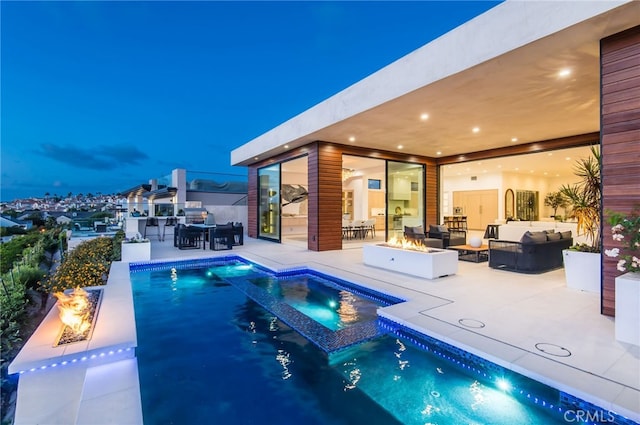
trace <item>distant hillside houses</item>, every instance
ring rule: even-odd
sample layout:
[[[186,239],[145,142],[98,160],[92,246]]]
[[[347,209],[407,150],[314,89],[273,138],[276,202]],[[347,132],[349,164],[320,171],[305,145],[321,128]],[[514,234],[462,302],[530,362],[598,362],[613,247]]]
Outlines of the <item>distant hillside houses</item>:
[[[0,216],[0,227],[10,228],[13,227],[19,227],[25,230],[30,230],[33,226],[33,222],[30,220],[26,220],[18,218],[13,218],[4,216]]]

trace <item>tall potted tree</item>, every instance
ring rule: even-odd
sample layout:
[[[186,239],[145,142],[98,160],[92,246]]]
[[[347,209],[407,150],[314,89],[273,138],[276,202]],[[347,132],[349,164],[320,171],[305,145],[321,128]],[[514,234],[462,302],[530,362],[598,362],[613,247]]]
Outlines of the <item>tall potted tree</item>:
[[[555,192],[549,192],[546,196],[544,200],[544,205],[553,208],[553,213],[552,217],[558,220],[557,215],[557,209],[561,207],[566,209],[567,205],[567,201],[564,195],[559,191]]]
[[[577,244],[568,249],[563,251],[565,274],[568,287],[593,292],[600,292],[601,282],[601,200],[602,196],[601,185],[601,157],[598,147],[591,146],[591,156],[579,160],[574,166],[574,175],[580,179],[578,183],[562,185],[559,192],[566,198],[571,210],[571,215],[577,219],[577,235],[584,234],[591,244]]]

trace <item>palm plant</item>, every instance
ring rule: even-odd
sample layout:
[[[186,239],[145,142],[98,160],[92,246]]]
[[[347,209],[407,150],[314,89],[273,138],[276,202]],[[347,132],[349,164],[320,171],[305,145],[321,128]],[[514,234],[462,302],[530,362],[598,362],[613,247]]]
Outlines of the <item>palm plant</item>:
[[[601,214],[601,199],[602,195],[601,182],[601,156],[598,148],[592,145],[590,157],[580,159],[574,166],[574,175],[580,178],[580,182],[569,185],[563,185],[559,190],[567,200],[572,208],[572,214],[577,218],[577,230],[578,234],[584,233],[592,243],[589,251],[594,252],[600,252],[601,246],[600,228]]]

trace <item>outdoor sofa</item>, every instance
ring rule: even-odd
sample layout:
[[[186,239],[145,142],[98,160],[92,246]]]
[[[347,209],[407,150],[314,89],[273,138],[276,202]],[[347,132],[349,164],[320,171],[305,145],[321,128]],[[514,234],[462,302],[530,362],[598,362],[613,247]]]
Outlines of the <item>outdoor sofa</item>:
[[[500,240],[489,240],[489,267],[523,273],[540,273],[563,267],[563,256],[562,251],[573,245],[571,231],[560,232],[546,231],[532,232],[526,231],[519,242]]]

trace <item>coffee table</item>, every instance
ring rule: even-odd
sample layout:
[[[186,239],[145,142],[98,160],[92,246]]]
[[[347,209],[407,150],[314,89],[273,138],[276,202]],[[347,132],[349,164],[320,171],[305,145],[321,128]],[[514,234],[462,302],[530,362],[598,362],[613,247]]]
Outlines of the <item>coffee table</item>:
[[[457,245],[447,247],[450,249],[457,250],[459,254],[459,260],[473,262],[477,263],[481,262],[488,261],[488,252],[489,248],[488,245],[482,245],[479,247],[475,247],[468,245]]]

